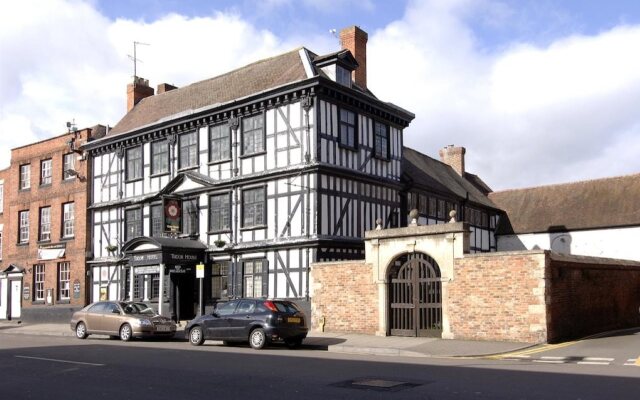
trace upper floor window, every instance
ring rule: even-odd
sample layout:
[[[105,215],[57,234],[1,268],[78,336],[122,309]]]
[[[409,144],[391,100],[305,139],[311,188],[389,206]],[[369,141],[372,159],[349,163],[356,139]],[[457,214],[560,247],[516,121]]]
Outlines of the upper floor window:
[[[74,236],[74,228],[75,216],[74,211],[75,207],[73,202],[68,203],[63,203],[63,215],[62,238],[69,238]]]
[[[162,235],[163,231],[163,208],[162,204],[151,205],[151,236],[157,237]]]
[[[152,175],[168,173],[169,171],[169,146],[167,140],[160,140],[162,141],[151,142],[151,156],[152,160],[151,167],[151,173]]]
[[[130,209],[125,211],[125,226],[126,224],[125,240],[128,241],[136,237],[142,236],[142,211],[139,207],[134,209]]]
[[[242,191],[242,226],[245,227],[261,226],[266,224],[266,217],[265,213],[266,205],[265,193],[266,189],[263,187],[246,190]]]
[[[183,134],[179,136],[179,169],[193,167],[198,166],[198,142],[197,133],[195,130],[194,132]]]
[[[2,244],[3,246],[2,238],[3,240],[2,236],[3,232],[0,229],[0,260],[2,260],[2,251],[3,247]]]
[[[29,189],[30,187],[30,164],[25,164],[20,166],[19,189],[23,190],[25,189]]]
[[[40,216],[39,237],[39,241],[49,241],[51,238],[51,207],[41,207],[40,210]]]
[[[389,128],[387,125],[380,123],[376,121],[374,124],[374,134],[375,138],[374,147],[374,153],[376,157],[385,159],[389,159]]]
[[[351,87],[351,71],[350,71],[343,67],[339,65],[336,65],[336,82],[345,86],[350,87]]]
[[[210,144],[209,149],[209,161],[212,162],[226,160],[231,158],[230,148],[230,128],[228,124],[219,124],[221,125],[211,126],[209,129]]]
[[[209,212],[209,231],[215,232],[218,231],[225,231],[230,229],[230,195],[227,193],[219,195],[214,195],[210,197]]]
[[[182,230],[184,234],[195,234],[198,232],[199,222],[199,215],[198,198],[183,200],[183,225]]]
[[[29,243],[29,210],[19,211],[19,243]]]
[[[72,171],[75,171],[75,158],[74,153],[63,154],[63,179],[66,180],[70,180],[74,179],[76,174]]]
[[[242,155],[248,155],[262,152],[265,150],[264,115],[260,114],[250,117],[243,118],[242,123]]]
[[[341,145],[355,149],[357,146],[356,133],[357,135],[356,118],[356,114],[352,112],[345,109],[340,109],[339,134],[339,140]]]
[[[51,184],[52,180],[51,178],[52,176],[52,161],[51,159],[41,160],[41,177],[40,184],[42,185],[46,185]]]
[[[143,167],[142,146],[132,148],[128,149],[126,153],[126,180],[128,181],[135,180],[143,178]]]

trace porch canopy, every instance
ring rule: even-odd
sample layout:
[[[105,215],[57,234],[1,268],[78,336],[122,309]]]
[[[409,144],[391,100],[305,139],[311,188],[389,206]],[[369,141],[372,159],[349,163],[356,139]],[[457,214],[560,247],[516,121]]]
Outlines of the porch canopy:
[[[128,241],[123,245],[122,250],[128,260],[128,265],[133,267],[163,264],[169,266],[191,264],[195,264],[204,262],[206,245],[197,240],[160,237],[138,237]]]

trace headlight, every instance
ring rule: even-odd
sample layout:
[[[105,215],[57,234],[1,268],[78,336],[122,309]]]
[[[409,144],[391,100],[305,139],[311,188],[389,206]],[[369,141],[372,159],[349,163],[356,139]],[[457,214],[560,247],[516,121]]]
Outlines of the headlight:
[[[152,322],[148,319],[140,319],[139,322],[140,326],[152,326]]]

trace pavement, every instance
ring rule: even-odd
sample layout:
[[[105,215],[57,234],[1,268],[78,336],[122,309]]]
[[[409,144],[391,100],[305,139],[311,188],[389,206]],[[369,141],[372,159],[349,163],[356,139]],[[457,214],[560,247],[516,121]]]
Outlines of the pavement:
[[[312,348],[340,353],[392,356],[415,357],[477,357],[495,355],[517,351],[536,346],[528,343],[489,341],[456,340],[433,338],[400,337],[392,336],[387,337],[370,335],[346,333],[332,333],[312,331],[304,341],[303,348]],[[20,323],[9,321],[0,321],[0,334],[11,334],[49,336],[74,337],[74,333],[70,328],[69,324],[57,323],[44,323],[40,324]],[[185,340],[183,323],[174,336],[174,340]]]

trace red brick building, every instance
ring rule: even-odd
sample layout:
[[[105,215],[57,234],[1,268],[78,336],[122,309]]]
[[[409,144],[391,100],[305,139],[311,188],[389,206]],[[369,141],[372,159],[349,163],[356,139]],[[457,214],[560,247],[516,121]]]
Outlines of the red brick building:
[[[68,133],[11,150],[11,166],[6,170],[3,185],[4,199],[2,219],[3,231],[2,267],[0,277],[0,319],[13,319],[46,321],[65,320],[74,310],[87,304],[86,252],[88,248],[87,199],[89,191],[90,164],[79,149],[81,145],[105,134],[105,127],[99,125],[94,127]]]

